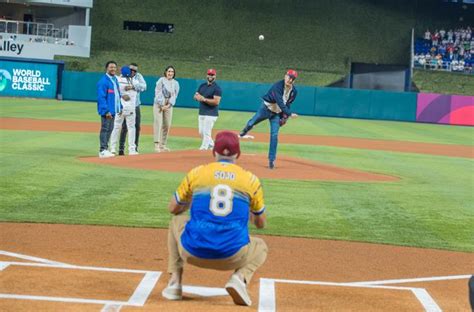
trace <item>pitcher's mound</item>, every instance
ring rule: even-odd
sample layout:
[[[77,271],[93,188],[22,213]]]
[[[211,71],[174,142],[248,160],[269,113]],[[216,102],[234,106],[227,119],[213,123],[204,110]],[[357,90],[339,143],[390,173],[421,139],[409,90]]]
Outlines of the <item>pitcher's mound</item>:
[[[236,163],[261,178],[278,179],[307,180],[344,181],[395,181],[400,179],[396,177],[348,169],[293,157],[279,156],[275,164],[275,169],[271,170],[268,167],[268,160],[265,154],[242,154]],[[166,152],[154,154],[146,154],[134,156],[118,156],[111,158],[101,159],[97,157],[86,157],[80,159],[87,162],[123,167],[174,172],[187,172],[197,166],[208,163],[213,161],[212,151],[183,150],[183,151]]]

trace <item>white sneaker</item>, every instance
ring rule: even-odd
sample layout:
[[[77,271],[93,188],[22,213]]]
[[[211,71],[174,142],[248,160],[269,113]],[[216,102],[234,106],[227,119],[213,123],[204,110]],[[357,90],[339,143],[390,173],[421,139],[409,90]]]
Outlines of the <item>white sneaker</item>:
[[[129,154],[130,156],[135,155],[139,155],[139,153],[135,150],[133,151],[129,151]]]
[[[99,155],[100,158],[108,158],[113,157],[116,155],[107,150],[104,150],[100,152]]]
[[[174,284],[172,285],[168,285],[162,292],[162,296],[167,299],[170,300],[182,300],[182,285],[180,284]]]
[[[245,135],[241,136],[239,135],[240,138],[245,139],[253,139],[256,138],[252,135]]]
[[[231,277],[230,279],[225,286],[226,290],[232,298],[235,304],[239,305],[250,306],[251,304],[251,300],[247,292],[247,290],[246,285],[240,276],[236,273],[234,273]]]
[[[170,152],[171,151],[168,147],[164,146],[160,147],[160,150],[163,152]]]

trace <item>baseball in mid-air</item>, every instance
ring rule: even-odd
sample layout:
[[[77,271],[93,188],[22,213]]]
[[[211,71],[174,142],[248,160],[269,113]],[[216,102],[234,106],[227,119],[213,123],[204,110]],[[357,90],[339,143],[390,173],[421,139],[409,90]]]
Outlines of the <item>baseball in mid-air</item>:
[[[258,39],[261,41],[265,40],[264,39],[264,35],[260,34],[262,35],[259,35]]]

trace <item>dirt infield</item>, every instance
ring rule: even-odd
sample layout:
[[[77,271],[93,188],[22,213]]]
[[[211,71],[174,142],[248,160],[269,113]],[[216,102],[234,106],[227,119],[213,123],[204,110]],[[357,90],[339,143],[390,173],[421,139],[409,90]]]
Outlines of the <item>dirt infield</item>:
[[[424,311],[431,303],[431,311],[469,311],[467,280],[467,274],[473,273],[474,253],[451,252],[446,251],[338,241],[262,236],[269,246],[269,255],[266,263],[257,273],[249,288],[254,303],[250,309],[234,306],[230,297],[223,295],[223,286],[231,273],[206,270],[185,266],[184,285],[192,285],[182,302],[170,302],[163,299],[160,294],[167,280],[166,230],[92,226],[0,223],[0,311],[70,310],[75,311],[233,311],[251,310],[271,311],[272,307],[280,311]],[[146,277],[150,281],[156,272],[163,272],[155,284],[147,284]],[[143,305],[130,306],[127,302],[137,303],[141,301]],[[45,259],[62,263],[45,263]],[[214,296],[204,297],[205,290],[209,294]]]
[[[278,157],[277,170],[269,170],[267,166],[268,161],[265,155],[257,154],[242,154],[239,159],[238,163],[255,174],[260,178],[296,180],[312,180],[366,182],[386,182],[400,180],[395,177],[343,168],[339,167],[286,156]],[[118,157],[103,159],[96,157],[89,157],[81,158],[83,161],[100,164],[104,164],[123,167],[174,172],[187,172],[195,167],[212,161],[211,151],[204,151],[188,150],[154,154],[145,154],[136,156]]]
[[[279,143],[316,145],[363,149],[425,154],[456,157],[474,158],[474,149],[472,146],[448,144],[439,144],[389,140],[381,140],[328,136],[296,135],[280,134],[279,139]],[[0,118],[0,129],[17,130],[48,131],[77,132],[88,132],[99,133],[100,123],[39,119],[14,118]],[[197,130],[193,128],[184,128],[172,127],[170,136],[193,137],[199,137]],[[254,141],[259,142],[269,142],[269,134],[254,133],[255,137]],[[142,125],[142,134],[152,134],[152,126]]]

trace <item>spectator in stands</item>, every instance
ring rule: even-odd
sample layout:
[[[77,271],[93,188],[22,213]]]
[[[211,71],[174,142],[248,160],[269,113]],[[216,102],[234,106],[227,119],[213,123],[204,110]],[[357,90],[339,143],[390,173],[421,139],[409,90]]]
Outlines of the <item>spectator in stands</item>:
[[[141,73],[138,72],[138,65],[135,63],[131,63],[129,67],[131,72],[131,79],[132,87],[131,89],[137,92],[136,100],[135,119],[135,139],[136,151],[138,151],[139,139],[141,127],[141,112],[140,107],[141,103],[140,94],[146,91],[147,85]],[[119,149],[119,155],[124,155],[125,142],[128,130],[126,120],[124,120],[120,136]]]
[[[451,70],[454,71],[458,71],[458,67],[459,63],[457,60],[453,60],[451,63]]]
[[[431,58],[430,65],[431,63],[431,69],[438,69],[438,61],[436,57],[436,56],[433,55]]]
[[[438,49],[438,53],[442,55],[440,56],[444,56],[446,53],[446,46],[442,44],[443,45],[440,45]]]
[[[167,141],[172,119],[173,106],[175,105],[180,89],[179,83],[174,79],[176,74],[174,66],[168,66],[164,72],[164,77],[162,77],[157,81],[155,89],[155,95],[153,108],[154,118],[153,130],[154,136],[155,152],[165,152],[170,150],[167,146]]]
[[[439,34],[437,31],[433,33],[432,36],[432,44],[434,47],[438,45]]]
[[[427,40],[431,40],[431,34],[429,30],[427,29],[424,35],[424,39]]]
[[[443,63],[442,55],[439,52],[436,56],[437,64],[437,68],[440,68],[441,70]]]
[[[453,42],[453,36],[454,34],[452,29],[450,29],[447,33],[447,37],[449,42]]]
[[[426,64],[425,56],[422,54],[418,56],[418,63],[422,66],[424,67]]]
[[[114,61],[108,61],[105,66],[106,72],[102,77],[97,84],[97,105],[98,113],[101,117],[100,144],[99,158],[106,158],[116,156],[107,149],[113,128],[115,115],[121,112],[121,98],[118,81],[115,75],[117,68],[117,63]]]
[[[439,32],[440,38],[440,39],[444,39],[445,37],[446,32],[442,27]]]

